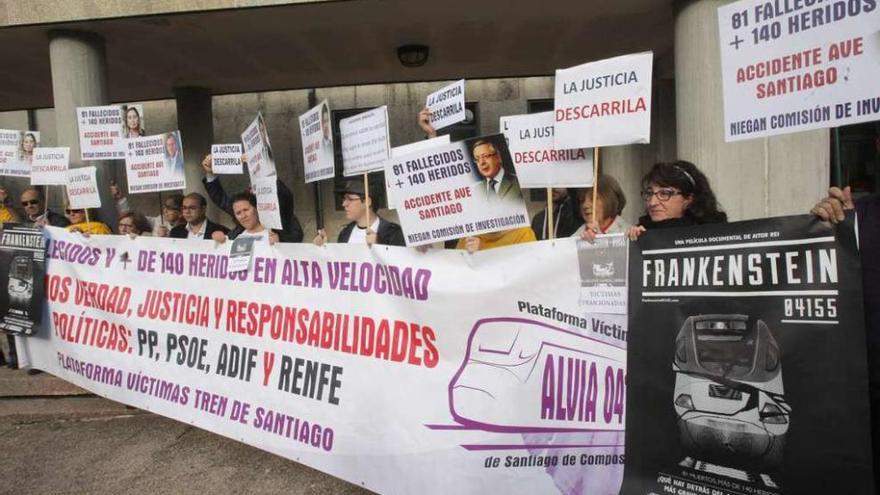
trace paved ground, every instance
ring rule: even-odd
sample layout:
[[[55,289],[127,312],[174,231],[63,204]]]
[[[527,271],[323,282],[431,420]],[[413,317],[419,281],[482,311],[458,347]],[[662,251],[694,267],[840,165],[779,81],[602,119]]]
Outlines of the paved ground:
[[[105,494],[133,493],[166,494],[206,493],[365,494],[370,492],[296,463],[188,425],[102,399],[46,374],[30,376],[23,371],[13,371],[3,367],[0,371],[0,494],[41,494],[72,493]]]

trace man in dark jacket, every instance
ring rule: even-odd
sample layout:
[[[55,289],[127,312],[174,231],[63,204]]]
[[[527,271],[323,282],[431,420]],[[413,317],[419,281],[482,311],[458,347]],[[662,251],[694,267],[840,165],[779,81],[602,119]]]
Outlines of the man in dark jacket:
[[[181,213],[186,223],[175,227],[170,231],[170,237],[184,239],[212,239],[212,234],[217,231],[223,232],[225,234],[229,231],[223,226],[215,223],[206,218],[206,213],[207,201],[201,194],[193,192],[185,196],[182,201]]]
[[[337,243],[359,243],[401,246],[405,245],[402,229],[398,224],[390,222],[378,216],[373,198],[367,198],[364,182],[360,180],[349,180],[341,191],[343,195],[342,202],[346,217],[350,222],[339,232]],[[314,244],[321,245],[327,242],[327,236],[323,228],[314,239]],[[367,225],[368,211],[371,224]]]
[[[574,194],[569,192],[567,188],[552,188],[552,195],[553,207],[554,211],[553,226],[554,239],[569,237],[586,221],[580,217],[580,205],[578,205]],[[538,241],[548,239],[547,210],[545,209],[534,216],[531,223],[532,230],[533,230]]]
[[[62,215],[54,212],[45,208],[45,199],[41,191],[34,187],[26,187],[20,195],[21,204],[26,214],[26,217],[23,222],[24,225],[42,226],[49,225],[57,227],[66,227],[71,223]]]

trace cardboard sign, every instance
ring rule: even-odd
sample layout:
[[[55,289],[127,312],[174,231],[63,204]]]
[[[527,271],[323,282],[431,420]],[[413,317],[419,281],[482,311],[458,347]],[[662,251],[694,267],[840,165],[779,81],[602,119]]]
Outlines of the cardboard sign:
[[[257,209],[260,221],[262,225],[268,228],[279,229],[283,228],[281,219],[277,188],[277,180],[273,176],[268,178],[258,179],[254,183],[254,190],[257,200]]]
[[[35,148],[33,158],[33,163],[31,169],[31,185],[66,185],[70,151],[70,147],[53,147],[51,148]]]
[[[96,160],[125,159],[127,154],[126,141],[123,135],[123,110],[121,106],[110,105],[112,106],[77,107],[76,112],[78,120],[78,125],[81,155],[81,160],[86,161]]]
[[[592,159],[592,149],[575,148],[571,149],[555,149],[554,144],[554,124],[553,111],[540,113],[505,117],[500,117],[500,128],[507,138],[520,186],[524,188],[555,187],[591,187],[593,182]]]
[[[101,208],[101,202],[96,179],[96,167],[91,166],[87,167],[82,167],[68,170],[66,174],[66,179],[67,193],[70,207],[74,209]]]
[[[212,164],[212,170],[215,175],[234,174],[238,174],[242,173],[242,164],[241,160],[242,154],[242,148],[241,144],[215,144],[211,146]]]
[[[388,125],[387,106],[382,106],[340,121],[340,131],[342,143],[343,159],[343,175],[348,177],[383,169],[386,161],[390,154],[390,149]]]
[[[261,113],[258,113],[256,117],[241,135],[242,140],[247,161],[248,170],[252,184],[258,179],[269,177],[274,177],[276,174],[276,167],[274,157],[265,122]]]
[[[0,130],[0,176],[25,177],[30,177],[34,157],[34,153],[40,141],[40,133],[35,131]]]
[[[303,155],[303,159],[305,183],[309,183],[335,177],[335,164],[333,134],[331,125],[329,105],[326,100],[299,117]]]
[[[183,150],[179,130],[169,133],[125,140],[128,150],[125,158],[129,193],[155,192],[169,190],[179,190],[185,188],[185,176]]]
[[[465,97],[464,92],[465,81],[462,79],[429,94],[426,101],[426,105],[430,112],[430,119],[432,127],[437,130],[462,121],[466,119]]]
[[[414,142],[409,144],[391,148],[391,160],[434,147],[449,143],[450,139],[449,135],[443,135],[435,138]],[[392,174],[385,173],[386,183],[386,205],[388,209],[395,209],[397,203],[395,197],[395,193],[399,187],[393,187],[392,179]]]

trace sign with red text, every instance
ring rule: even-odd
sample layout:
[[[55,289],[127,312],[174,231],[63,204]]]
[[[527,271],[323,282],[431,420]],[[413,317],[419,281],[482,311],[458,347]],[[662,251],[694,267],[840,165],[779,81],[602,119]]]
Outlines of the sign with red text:
[[[129,193],[155,192],[169,190],[179,190],[185,188],[185,178],[183,149],[179,131],[169,133],[130,139],[126,140],[127,152],[125,158]]]
[[[69,201],[69,208],[76,209],[101,208],[101,202],[96,179],[96,167],[91,166],[87,167],[81,167],[68,170],[66,174],[66,190]]]
[[[496,134],[428,148],[411,154],[393,158],[386,166],[386,177],[390,179],[399,219],[404,232],[407,247],[529,226],[528,215],[503,134]]]
[[[272,146],[269,140],[268,131],[262,114],[258,113],[256,117],[241,135],[250,178],[252,185],[256,179],[276,176],[276,168]]]
[[[433,138],[415,142],[400,146],[391,149],[391,160],[437,146],[450,143],[450,136],[447,134]],[[400,187],[392,187],[397,184],[392,183],[391,179],[393,175],[390,171],[390,166],[393,165],[386,162],[385,174],[386,182],[386,207],[389,209],[396,209],[395,191]]]
[[[880,120],[880,38],[878,34],[880,11],[875,0],[844,2],[796,2],[782,6],[761,0],[745,0],[724,5],[718,9],[724,108],[725,141],[733,141]]]
[[[229,272],[229,244],[179,242],[153,237],[81,236],[48,228],[45,338],[26,340],[22,352],[35,366],[95,393],[247,443],[379,493],[561,493],[567,495],[617,493],[623,476],[626,375],[626,318],[582,312],[578,303],[578,257],[574,239],[518,245],[467,255],[459,251],[431,250],[426,253],[399,247],[366,248],[347,244],[313,245],[255,243],[249,270]]]
[[[266,177],[268,178],[258,179],[253,183],[254,191],[256,196],[258,216],[261,224],[268,228],[279,229],[283,229],[281,218],[277,187],[277,181],[275,177]]]
[[[607,59],[556,71],[554,120],[555,124],[554,149],[586,148],[650,142],[651,101],[653,52],[646,52]]]
[[[126,159],[127,150],[123,134],[124,124],[123,107],[114,105],[109,106],[77,107],[76,112],[78,123],[81,157],[83,161],[97,160]]]
[[[387,106],[382,106],[375,109],[344,119],[340,120],[340,131],[343,156],[343,174],[347,177],[384,169],[385,161],[390,157],[390,145],[388,123]]]
[[[243,153],[241,144],[215,144],[211,146],[212,164],[212,171],[215,175],[234,174],[242,174],[242,163],[241,159]]]
[[[444,87],[437,91],[428,95],[425,106],[429,109],[431,126],[436,130],[441,129],[462,121],[466,119],[465,96],[465,81],[462,79]]]
[[[70,148],[64,147],[39,148],[34,149],[32,166],[31,167],[31,185],[66,185]]]
[[[305,184],[335,177],[335,170],[334,144],[330,116],[329,103],[326,100],[299,117],[303,157]]]
[[[554,145],[554,121],[553,112],[539,113],[504,117],[500,117],[500,128],[507,139],[520,186],[524,188],[555,187],[591,187],[593,181],[592,158],[592,149],[575,148],[567,149],[557,149]]]

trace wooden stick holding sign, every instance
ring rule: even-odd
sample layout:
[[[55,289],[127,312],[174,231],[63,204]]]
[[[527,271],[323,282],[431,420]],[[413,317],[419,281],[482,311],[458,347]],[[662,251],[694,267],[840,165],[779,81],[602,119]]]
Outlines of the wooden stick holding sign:
[[[553,204],[553,187],[548,187],[546,192],[547,198],[547,213],[546,217],[547,227],[547,239],[554,239],[555,233],[554,225]]]
[[[597,203],[598,182],[599,166],[599,157],[600,155],[598,146],[593,148],[593,177],[592,198],[591,203],[592,207],[591,212],[591,222],[596,225]]]
[[[48,211],[49,197],[49,186],[45,184],[44,195],[44,216],[47,215]]]
[[[365,210],[366,216],[366,226],[368,230],[371,224],[370,213],[370,208],[368,204],[370,201],[370,196],[368,178],[368,172],[363,174],[365,196],[364,199],[364,204],[366,211]]]

